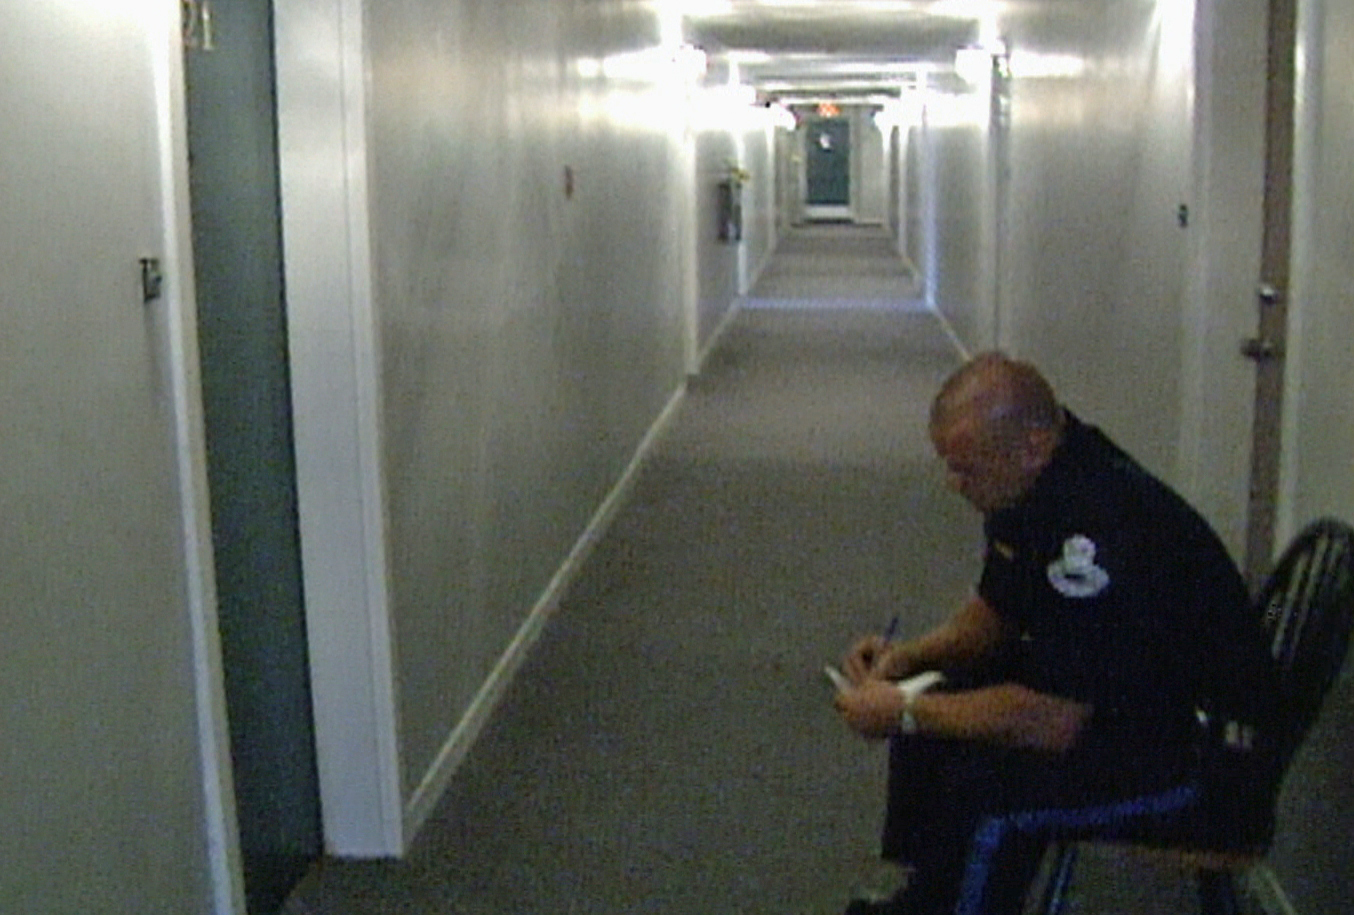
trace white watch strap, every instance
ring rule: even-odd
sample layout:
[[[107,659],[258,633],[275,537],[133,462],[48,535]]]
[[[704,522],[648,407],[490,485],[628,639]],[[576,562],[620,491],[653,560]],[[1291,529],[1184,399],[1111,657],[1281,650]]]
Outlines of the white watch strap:
[[[903,709],[899,718],[900,731],[904,734],[914,734],[918,732],[919,726],[912,711],[912,707],[917,697],[945,680],[944,675],[938,671],[927,671],[895,684],[903,698]]]
[[[916,675],[908,679],[898,682],[896,686],[909,703],[918,696],[946,680],[944,674],[938,671],[931,670]]]

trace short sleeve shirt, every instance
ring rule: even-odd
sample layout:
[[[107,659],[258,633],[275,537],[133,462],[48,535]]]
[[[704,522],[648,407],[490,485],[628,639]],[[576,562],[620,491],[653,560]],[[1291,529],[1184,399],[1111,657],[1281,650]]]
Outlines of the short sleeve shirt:
[[[1175,493],[1140,467],[1103,434],[1068,414],[1064,438],[1053,458],[1020,505],[989,514],[985,522],[986,555],[978,593],[1019,633],[1016,679],[1037,690],[1092,705],[1090,736],[1114,744],[1149,733],[1157,740],[1186,739],[1199,705],[1244,705],[1268,671],[1259,623],[1253,616],[1245,584],[1225,548],[1206,522]]]

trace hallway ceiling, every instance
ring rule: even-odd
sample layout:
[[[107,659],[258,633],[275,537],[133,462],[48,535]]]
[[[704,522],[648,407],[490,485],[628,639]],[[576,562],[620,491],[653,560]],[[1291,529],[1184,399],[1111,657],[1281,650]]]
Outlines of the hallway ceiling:
[[[933,82],[952,72],[956,50],[1002,39],[1028,50],[1057,53],[1057,36],[1080,33],[1089,19],[1100,18],[1111,4],[1154,4],[1156,0],[686,0],[682,3],[688,40],[712,54],[727,53],[740,64],[743,79],[771,96],[806,93],[840,98],[892,89],[918,74],[941,74]]]

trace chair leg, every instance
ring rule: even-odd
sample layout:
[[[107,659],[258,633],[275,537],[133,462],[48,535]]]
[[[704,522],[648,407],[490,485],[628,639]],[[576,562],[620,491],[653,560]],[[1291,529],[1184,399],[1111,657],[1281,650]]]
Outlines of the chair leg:
[[[1073,842],[1066,842],[1055,845],[1056,860],[1053,866],[1039,911],[1040,915],[1060,915],[1065,905],[1077,856],[1077,845]]]
[[[1230,871],[1198,870],[1197,878],[1201,915],[1240,915],[1241,911],[1234,878]]]

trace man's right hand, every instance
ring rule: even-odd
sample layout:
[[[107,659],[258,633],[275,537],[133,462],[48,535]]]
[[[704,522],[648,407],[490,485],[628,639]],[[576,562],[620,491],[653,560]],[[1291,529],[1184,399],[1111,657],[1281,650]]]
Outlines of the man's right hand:
[[[897,646],[886,642],[880,635],[870,635],[861,639],[852,647],[843,660],[843,671],[850,680],[857,685],[868,679],[900,676],[900,673],[891,669],[897,659],[893,658],[891,649]]]

